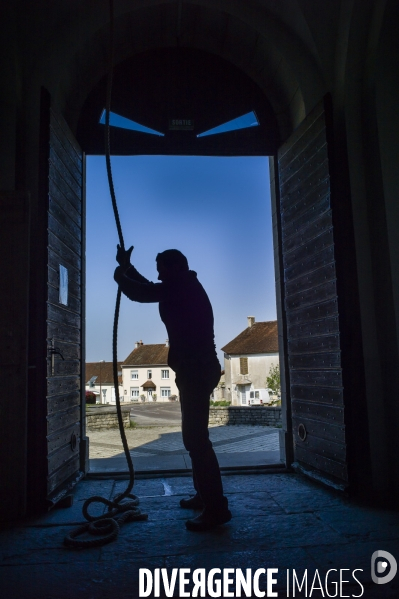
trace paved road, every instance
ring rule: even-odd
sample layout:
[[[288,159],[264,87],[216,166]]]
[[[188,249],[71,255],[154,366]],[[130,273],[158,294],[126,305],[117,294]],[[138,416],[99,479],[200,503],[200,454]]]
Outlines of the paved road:
[[[279,451],[279,440],[278,429],[260,426],[238,426],[210,426],[210,436],[216,453],[235,453],[269,451]],[[181,429],[176,426],[160,426],[125,429],[130,452],[133,457],[177,455],[187,454],[182,442]],[[90,458],[103,458],[120,457],[124,455],[118,429],[104,431],[88,432],[90,440]]]
[[[181,427],[180,404],[153,403],[132,405],[131,418],[136,424],[135,428],[126,429],[126,436],[131,455],[134,460],[136,472],[191,470],[191,460],[182,443]],[[211,425],[209,429],[211,439],[221,467],[232,467],[263,466],[269,464],[276,464],[280,462],[278,429],[264,426],[223,426]],[[127,466],[118,429],[112,429],[103,431],[89,432],[90,471],[94,473],[126,472]]]
[[[140,426],[151,426],[174,425],[179,426],[181,421],[180,408],[180,402],[162,403],[154,402],[152,403],[138,404],[133,405],[130,414],[133,421]]]

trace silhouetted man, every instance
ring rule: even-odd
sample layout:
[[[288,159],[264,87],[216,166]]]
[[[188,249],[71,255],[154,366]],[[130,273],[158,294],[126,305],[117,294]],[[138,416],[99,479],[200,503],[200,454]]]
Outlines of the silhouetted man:
[[[227,499],[224,495],[218,462],[209,437],[208,427],[210,394],[219,381],[221,373],[220,365],[215,351],[212,307],[205,291],[199,282],[194,271],[189,270],[187,259],[180,251],[172,249],[158,254],[156,260],[160,283],[153,283],[144,278],[130,263],[132,248],[123,252],[118,245],[117,260],[120,266],[116,268],[114,277],[124,294],[131,300],[144,303],[159,302],[159,312],[168,332],[169,344],[168,365],[176,372],[176,383],[180,393],[183,443],[191,457],[193,470],[193,479],[196,495],[188,499],[179,501],[182,508],[203,509],[199,516],[185,522],[188,530],[199,531],[208,530],[231,520]]]

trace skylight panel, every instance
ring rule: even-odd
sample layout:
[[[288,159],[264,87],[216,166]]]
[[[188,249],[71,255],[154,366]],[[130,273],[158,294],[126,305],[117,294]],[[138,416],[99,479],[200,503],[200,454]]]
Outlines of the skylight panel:
[[[155,135],[160,136],[164,136],[164,133],[162,133],[142,125],[134,121],[124,117],[110,111],[109,120],[110,126],[132,130]],[[100,118],[99,123],[105,125],[106,119],[106,110],[104,109],[102,113]]]
[[[202,137],[236,130],[259,126],[259,122],[257,117],[254,111],[252,111],[243,115],[211,129],[197,135],[197,137]]]

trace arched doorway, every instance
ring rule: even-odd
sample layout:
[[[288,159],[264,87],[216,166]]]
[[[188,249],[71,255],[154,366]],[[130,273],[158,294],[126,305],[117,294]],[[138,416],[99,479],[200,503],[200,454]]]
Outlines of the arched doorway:
[[[112,143],[116,153],[145,153],[266,154],[279,158],[272,168],[273,178],[277,285],[280,304],[281,340],[282,356],[290,385],[283,392],[287,415],[283,435],[289,463],[293,462],[292,447],[291,390],[296,383],[300,388],[297,407],[301,409],[296,438],[296,461],[344,486],[348,483],[346,441],[343,418],[337,426],[330,402],[339,401],[341,418],[343,403],[340,354],[341,346],[314,346],[306,353],[304,346],[294,351],[288,332],[286,269],[295,265],[286,261],[287,254],[299,248],[313,248],[306,256],[309,269],[295,274],[293,286],[299,294],[321,284],[313,277],[312,252],[318,255],[317,239],[321,232],[331,232],[328,245],[333,251],[325,265],[329,274],[320,271],[314,276],[329,277],[328,282],[335,281],[333,218],[329,201],[331,176],[326,110],[321,104],[314,113],[310,111],[325,90],[317,69],[301,45],[297,45],[295,58],[289,38],[277,25],[272,31],[267,19],[259,25],[245,13],[238,15],[189,3],[176,17],[173,5],[159,5],[130,11],[121,7],[116,19],[117,55],[114,100],[121,108],[112,108],[126,117],[166,134],[162,137],[144,140],[139,134],[114,130]],[[106,22],[79,49],[75,57],[78,70],[69,63],[69,86],[53,94],[54,102],[64,106],[64,113],[85,152],[102,152],[102,135],[97,123],[103,108],[104,65],[97,60],[107,36]],[[298,203],[287,198],[294,219],[288,224],[301,230],[285,244],[284,185],[294,176],[303,180],[311,187],[321,178],[328,185],[319,195],[317,219],[306,221],[307,200],[301,206],[303,221],[296,222]],[[261,127],[236,132],[228,144],[220,137],[197,138],[196,134],[250,110],[256,110]],[[327,325],[332,313],[310,316],[306,307],[318,302],[303,303],[304,315],[318,322],[316,329]],[[169,126],[172,120],[194,121],[193,130],[175,130]],[[323,173],[312,168],[313,158],[322,149]],[[331,296],[317,297],[319,303],[336,298],[336,289],[330,284]],[[295,192],[306,198],[309,190],[294,184]],[[324,396],[323,387],[338,389],[338,393]],[[302,330],[303,344],[310,333],[305,326]],[[301,126],[288,141],[289,134],[301,122]],[[160,30],[165,37],[163,44],[158,43]],[[278,149],[282,140],[287,142],[279,154]],[[322,355],[327,347],[335,355]],[[327,336],[327,329],[321,329],[320,337]],[[335,369],[337,385],[331,385]],[[182,28],[183,16],[187,21],[187,29]],[[197,110],[195,116],[185,113]],[[339,321],[339,311],[333,314]]]

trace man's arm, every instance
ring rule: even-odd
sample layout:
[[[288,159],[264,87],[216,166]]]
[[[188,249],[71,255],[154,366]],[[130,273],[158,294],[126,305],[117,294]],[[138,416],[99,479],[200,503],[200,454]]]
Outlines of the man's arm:
[[[138,282],[145,283],[151,283],[144,277],[132,266],[130,261],[132,252],[134,248],[132,245],[128,250],[122,249],[118,243],[117,250],[116,259],[119,265],[119,273],[127,276],[128,278]]]
[[[151,282],[141,275],[133,265],[130,265],[125,272],[125,276],[132,280],[137,282],[146,284],[150,284]]]
[[[163,283],[152,283],[140,275],[136,269],[132,266],[125,273],[123,267],[120,266],[115,269],[114,278],[120,287],[122,291],[130,300],[145,303],[159,302],[167,300],[170,293],[169,287]],[[135,277],[128,276],[131,272]],[[139,278],[136,278],[135,272]]]

